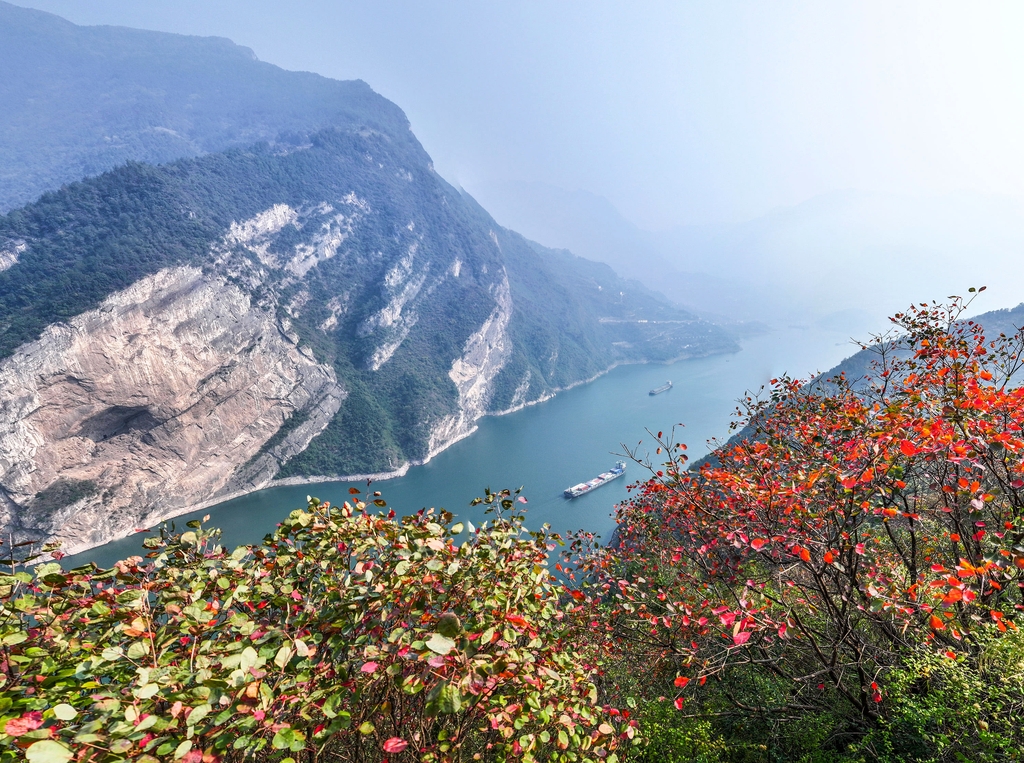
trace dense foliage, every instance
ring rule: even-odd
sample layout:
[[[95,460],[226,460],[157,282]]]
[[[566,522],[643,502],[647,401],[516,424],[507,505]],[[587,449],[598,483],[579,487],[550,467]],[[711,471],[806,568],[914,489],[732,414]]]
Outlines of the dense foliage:
[[[427,511],[400,519],[374,511],[384,500],[333,507],[311,498],[307,509],[295,511],[262,545],[227,551],[197,523],[186,532],[147,539],[148,558],[132,557],[103,572],[90,566],[65,572],[55,562],[0,578],[0,760],[59,761],[249,760],[446,761],[481,759],[615,761],[614,748],[636,734],[632,724],[597,707],[596,655],[579,647],[580,624],[562,608],[557,585],[546,568],[546,556],[556,537],[525,531],[511,492],[485,496],[495,516],[482,526],[447,526],[451,516]]]
[[[312,499],[261,544],[228,552],[201,525],[146,540],[150,553],[99,571],[91,565],[66,572],[53,562],[0,577],[0,759],[33,761],[400,760],[586,760],[688,763],[1013,761],[1024,748],[1024,634],[1018,627],[1024,594],[1024,389],[1013,382],[1024,360],[1024,332],[989,339],[979,324],[959,319],[965,304],[920,306],[896,317],[902,338],[877,344],[878,361],[871,384],[774,382],[768,396],[748,398],[741,422],[751,434],[692,471],[683,446],[657,434],[668,460],[619,512],[615,543],[601,548],[586,534],[575,537],[553,577],[547,566],[558,536],[525,530],[516,493],[485,494],[493,517],[479,529],[432,510],[398,519],[380,498],[333,507]]]
[[[579,596],[588,600],[620,660],[609,678],[623,694],[641,697],[655,737],[705,739],[687,760],[1019,760],[1024,743],[1018,720],[1024,705],[1024,642],[1015,623],[1024,607],[1024,391],[1013,383],[1023,361],[1024,333],[986,337],[979,323],[958,320],[966,305],[956,299],[949,305],[921,305],[895,317],[906,352],[893,353],[893,341],[880,341],[874,377],[855,392],[843,378],[810,387],[787,378],[776,380],[766,398],[747,398],[743,420],[751,423],[753,436],[733,443],[695,471],[688,470],[683,446],[659,435],[660,447],[672,457],[620,512],[617,545],[578,557]],[[666,722],[658,698],[678,707],[677,723]]]

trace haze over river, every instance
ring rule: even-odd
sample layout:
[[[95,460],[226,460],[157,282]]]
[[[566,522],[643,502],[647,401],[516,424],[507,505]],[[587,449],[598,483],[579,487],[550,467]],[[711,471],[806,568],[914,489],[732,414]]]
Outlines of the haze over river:
[[[607,538],[613,529],[612,507],[628,497],[627,486],[650,475],[627,459],[626,476],[572,501],[563,497],[564,488],[592,478],[614,465],[625,444],[632,448],[642,441],[641,452],[655,448],[645,427],[655,432],[684,424],[678,439],[688,444],[691,459],[705,455],[709,438],[727,439],[737,399],[786,371],[801,378],[829,369],[856,351],[847,334],[817,328],[787,327],[745,339],[738,353],[681,361],[667,366],[657,364],[620,366],[591,383],[558,394],[554,399],[505,416],[483,418],[477,431],[421,466],[411,467],[405,476],[373,483],[369,490],[378,490],[397,514],[410,514],[425,506],[442,507],[479,525],[486,518],[481,507],[470,508],[468,503],[488,486],[494,490],[524,486],[530,526],[549,523],[555,531],[586,529]],[[221,527],[225,545],[257,542],[293,509],[305,506],[307,494],[337,503],[347,500],[350,485],[367,493],[366,481],[272,487],[174,520],[180,529],[189,520],[210,514],[209,526]],[[142,552],[140,534],[64,559],[65,568],[93,560],[104,567],[119,559]],[[647,392],[671,379],[674,389],[653,397]]]

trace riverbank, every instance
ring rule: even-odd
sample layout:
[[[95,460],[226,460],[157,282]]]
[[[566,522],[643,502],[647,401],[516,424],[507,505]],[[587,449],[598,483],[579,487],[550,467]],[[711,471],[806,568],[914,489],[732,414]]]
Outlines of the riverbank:
[[[565,393],[590,384],[606,376],[618,368],[628,366],[665,366],[710,357],[736,354],[736,352],[720,353],[686,353],[668,362],[652,361],[616,362],[593,376],[553,390],[534,400],[528,401],[504,410],[489,412],[475,420],[471,428],[430,451],[424,459],[406,461],[395,469],[383,472],[347,475],[314,475],[273,479],[247,488],[216,496],[198,503],[150,513],[136,527],[143,528],[154,528],[165,522],[192,515],[275,488],[309,486],[330,483],[365,483],[400,479],[406,476],[411,469],[425,466],[458,443],[468,438],[479,430],[479,421],[490,418],[503,417],[529,409],[542,403],[550,401]],[[126,532],[118,534],[102,542],[81,545],[64,549],[70,556],[77,556],[122,540],[128,539],[137,534],[135,522]]]

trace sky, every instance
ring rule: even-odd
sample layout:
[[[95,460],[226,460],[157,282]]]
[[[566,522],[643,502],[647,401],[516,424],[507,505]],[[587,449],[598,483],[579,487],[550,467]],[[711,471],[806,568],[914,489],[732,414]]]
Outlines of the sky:
[[[1024,141],[1019,140],[1024,113],[1024,4],[925,2],[608,2],[601,0],[522,0],[496,3],[473,0],[289,0],[15,0],[81,24],[113,24],[180,33],[223,36],[252,48],[262,61],[341,79],[362,79],[403,108],[441,175],[470,191],[507,182],[538,182],[604,196],[639,227],[656,231],[682,225],[743,221],[833,191],[848,189],[917,195],[964,191],[1024,198]]]

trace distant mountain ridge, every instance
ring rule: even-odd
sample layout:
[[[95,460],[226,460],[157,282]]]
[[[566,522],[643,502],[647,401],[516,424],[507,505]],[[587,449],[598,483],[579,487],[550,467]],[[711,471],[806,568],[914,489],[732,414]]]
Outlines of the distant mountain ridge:
[[[257,60],[252,51],[223,38],[196,37],[105,26],[78,26],[55,15],[0,2],[0,134],[0,213],[31,201],[44,192],[133,160],[156,164],[265,141],[289,140],[326,127],[371,126],[407,143],[411,150],[419,147],[400,108],[373,92],[365,82],[332,80],[312,73],[287,71]]]
[[[616,270],[662,292],[678,303],[703,314],[782,324],[817,322],[854,333],[886,328],[885,317],[915,299],[941,299],[972,286],[989,285],[991,297],[1004,304],[1014,304],[1024,292],[1024,269],[1015,266],[1024,247],[1024,206],[1010,198],[957,192],[927,197],[849,190],[825,193],[793,206],[778,208],[749,221],[680,226],[657,232],[643,230],[624,218],[607,199],[579,190],[571,192],[545,184],[508,182],[483,185],[478,193],[498,220],[547,245],[566,247],[584,256],[610,264]]]

